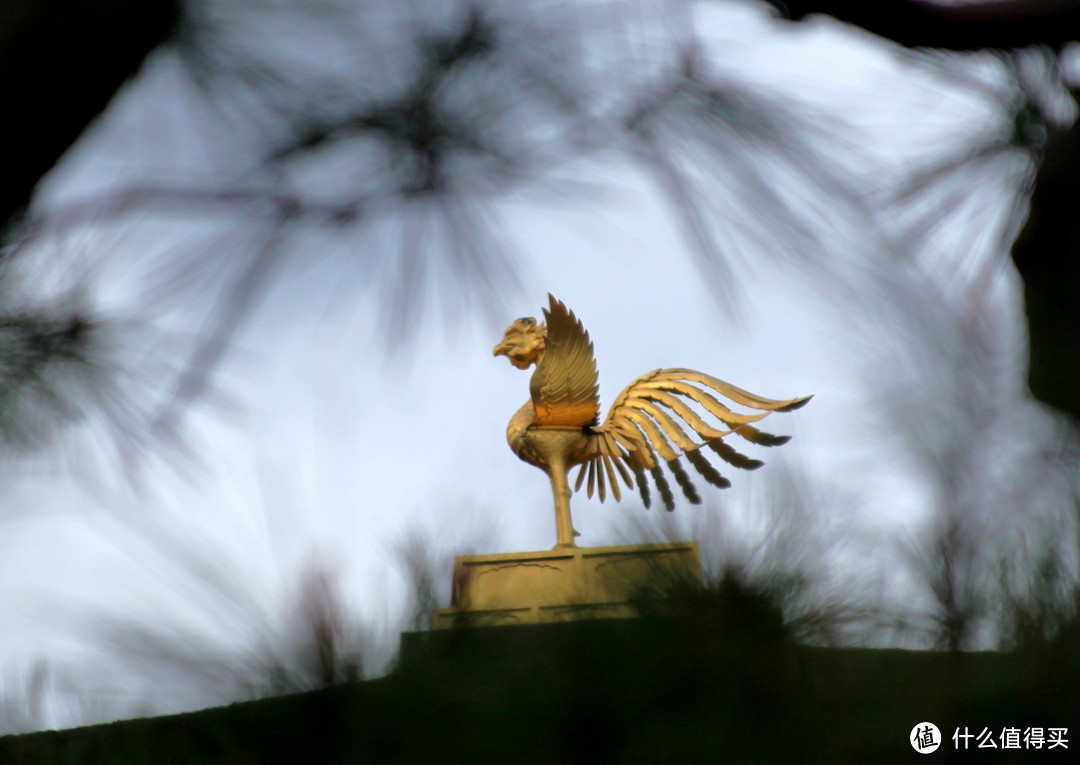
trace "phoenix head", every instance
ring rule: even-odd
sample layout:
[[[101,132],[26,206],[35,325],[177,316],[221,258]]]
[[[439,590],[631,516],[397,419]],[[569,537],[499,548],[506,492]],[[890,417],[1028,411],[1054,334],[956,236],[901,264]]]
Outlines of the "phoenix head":
[[[534,317],[523,317],[515,321],[506,329],[503,340],[493,349],[493,356],[506,355],[514,366],[524,370],[534,363],[538,363],[545,349],[545,341],[547,330],[545,324],[538,324]]]

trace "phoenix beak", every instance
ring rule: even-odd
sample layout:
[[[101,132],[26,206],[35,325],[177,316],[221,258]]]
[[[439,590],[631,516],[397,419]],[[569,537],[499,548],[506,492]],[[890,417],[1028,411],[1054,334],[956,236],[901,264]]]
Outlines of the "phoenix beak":
[[[504,341],[494,347],[493,356],[504,355],[508,355],[511,348],[512,347],[510,343]]]

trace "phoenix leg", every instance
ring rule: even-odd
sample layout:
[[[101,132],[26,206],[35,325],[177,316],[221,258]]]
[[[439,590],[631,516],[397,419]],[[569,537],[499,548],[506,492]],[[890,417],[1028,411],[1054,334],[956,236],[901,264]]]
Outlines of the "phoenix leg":
[[[577,547],[573,539],[580,534],[573,529],[571,520],[570,505],[571,490],[567,480],[567,469],[562,459],[555,459],[549,467],[549,472],[555,500],[557,535],[557,543],[554,549]]]

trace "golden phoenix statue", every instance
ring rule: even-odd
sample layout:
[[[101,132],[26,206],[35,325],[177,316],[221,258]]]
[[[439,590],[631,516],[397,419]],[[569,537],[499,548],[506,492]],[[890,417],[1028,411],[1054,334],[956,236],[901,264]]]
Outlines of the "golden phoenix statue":
[[[530,382],[530,398],[511,419],[506,434],[511,448],[520,459],[542,469],[549,475],[555,498],[557,548],[576,547],[570,512],[569,468],[581,465],[574,490],[579,490],[587,477],[587,494],[591,498],[595,487],[602,502],[608,486],[617,502],[621,497],[618,477],[633,489],[632,473],[645,506],[650,507],[649,485],[644,473],[648,470],[668,511],[674,509],[674,497],[659,462],[663,459],[690,503],[700,503],[699,495],[679,460],[683,455],[708,482],[723,489],[731,485],[700,452],[705,445],[733,467],[755,470],[764,463],[741,454],[721,439],[734,433],[762,447],[785,444],[790,437],[769,435],[749,425],[774,411],[787,412],[803,406],[811,396],[781,401],[762,397],[703,373],[683,368],[658,369],[637,379],[621,392],[603,424],[599,423],[598,372],[589,335],[572,311],[549,293],[550,307],[544,310],[546,326],[529,317],[516,320],[506,329],[504,339],[494,349],[494,356],[506,355],[514,366],[522,370],[537,365]],[[722,423],[725,429],[711,426],[679,396],[694,402]],[[709,390],[760,413],[740,414],[721,403]],[[671,414],[677,416],[704,440],[701,444],[692,440]]]

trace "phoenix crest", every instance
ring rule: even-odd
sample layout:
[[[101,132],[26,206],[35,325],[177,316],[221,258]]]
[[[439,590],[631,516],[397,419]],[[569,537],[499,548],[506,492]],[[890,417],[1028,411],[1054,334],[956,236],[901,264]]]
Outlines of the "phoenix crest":
[[[750,425],[774,411],[792,411],[804,405],[811,396],[779,401],[762,397],[700,372],[680,368],[658,369],[635,380],[619,394],[603,424],[599,420],[598,374],[591,340],[579,319],[560,301],[549,294],[550,308],[544,309],[545,325],[530,317],[518,319],[507,328],[504,338],[494,349],[494,356],[505,355],[520,370],[537,365],[530,382],[530,398],[511,419],[507,431],[508,444],[520,459],[544,470],[549,475],[555,497],[557,548],[574,547],[577,533],[571,524],[568,469],[580,465],[575,491],[586,485],[589,498],[596,489],[602,502],[609,489],[617,501],[621,499],[620,479],[630,489],[635,483],[646,508],[650,505],[649,473],[668,511],[674,509],[674,496],[660,463],[664,462],[690,503],[700,503],[700,497],[679,459],[685,458],[710,484],[725,489],[731,483],[700,453],[705,446],[734,468],[755,469],[764,463],[741,454],[722,439],[732,434],[764,447],[785,444],[790,437],[767,434]],[[717,399],[713,393],[758,412],[748,414],[737,413]],[[709,424],[698,411],[712,415],[720,426]],[[687,432],[686,425],[702,440],[697,443]]]

